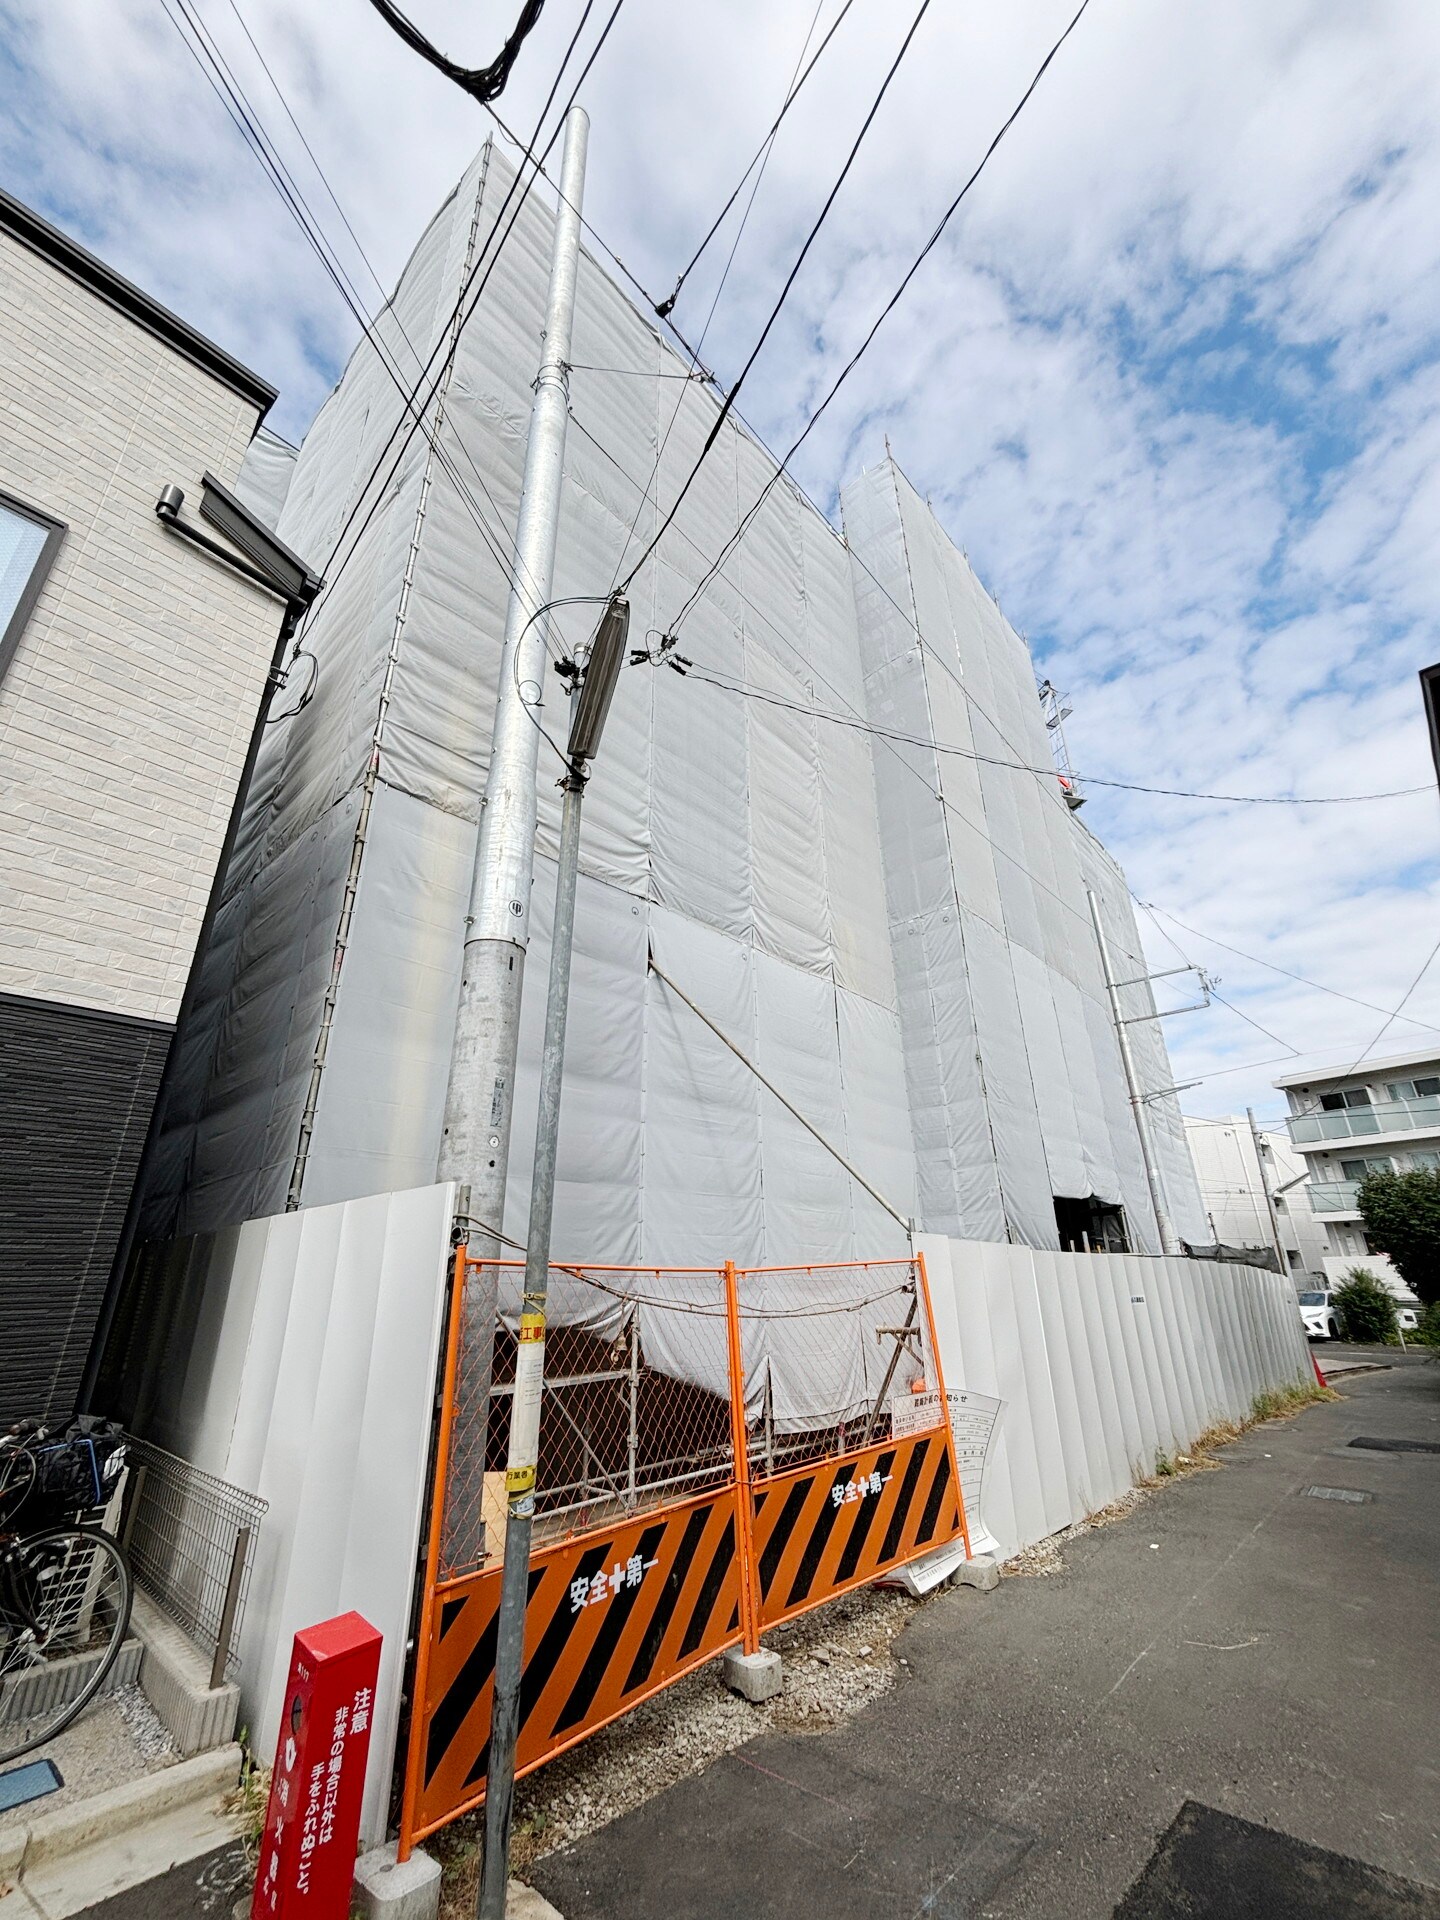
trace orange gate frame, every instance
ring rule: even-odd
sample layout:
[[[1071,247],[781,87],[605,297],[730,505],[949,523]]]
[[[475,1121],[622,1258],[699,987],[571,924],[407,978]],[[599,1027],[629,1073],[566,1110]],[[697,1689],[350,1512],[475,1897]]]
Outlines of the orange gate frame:
[[[645,1508],[542,1545],[531,1556],[517,1776],[532,1770],[737,1643],[755,1653],[763,1632],[960,1537],[971,1551],[923,1253],[912,1265],[941,1421],[900,1439],[886,1437],[768,1475],[752,1474],[747,1431],[739,1280],[745,1276],[899,1265],[893,1261],[826,1263],[766,1269],[723,1268],[733,1470],[727,1482],[687,1498]],[[472,1260],[462,1245],[455,1255],[400,1825],[399,1859],[430,1834],[484,1802],[500,1566],[442,1577],[440,1563],[468,1268],[513,1263]]]

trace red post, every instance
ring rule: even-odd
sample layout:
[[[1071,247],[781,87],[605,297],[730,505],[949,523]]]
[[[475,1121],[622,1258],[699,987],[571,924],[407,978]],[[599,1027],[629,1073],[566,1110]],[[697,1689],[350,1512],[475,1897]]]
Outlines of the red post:
[[[252,1920],[340,1920],[349,1914],[381,1637],[359,1614],[351,1612],[295,1634],[251,1913]]]
[[[753,1509],[748,1457],[742,1336],[735,1263],[727,1261],[724,1268],[731,1406],[732,1445],[736,1490],[736,1547],[740,1570],[740,1611],[743,1651],[749,1655],[759,1651],[759,1588],[753,1548]]]

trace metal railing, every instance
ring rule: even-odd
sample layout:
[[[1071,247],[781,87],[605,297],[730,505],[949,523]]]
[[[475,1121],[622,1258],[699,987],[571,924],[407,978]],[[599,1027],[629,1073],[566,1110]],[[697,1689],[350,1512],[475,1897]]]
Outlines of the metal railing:
[[[1312,1211],[1316,1214],[1358,1211],[1358,1193],[1360,1182],[1353,1180],[1321,1182],[1311,1180],[1308,1187]]]
[[[138,1586],[199,1646],[212,1654],[210,1686],[217,1687],[239,1667],[236,1646],[246,1603],[258,1527],[269,1505],[263,1499],[201,1470],[147,1441],[128,1438],[129,1468],[121,1536]]]
[[[1403,1132],[1440,1132],[1440,1098],[1424,1097],[1402,1101],[1389,1101],[1335,1111],[1322,1111],[1291,1118],[1288,1123],[1291,1139],[1296,1145],[1327,1140],[1380,1136]]]

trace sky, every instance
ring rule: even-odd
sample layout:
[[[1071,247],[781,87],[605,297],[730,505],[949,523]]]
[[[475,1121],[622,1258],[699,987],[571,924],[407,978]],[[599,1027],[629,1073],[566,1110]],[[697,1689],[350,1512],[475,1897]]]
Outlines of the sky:
[[[1420,796],[1337,806],[1243,806],[1089,788],[1085,819],[1125,863],[1155,967],[1200,962],[1224,999],[1165,1024],[1187,1111],[1281,1113],[1274,1073],[1440,1042],[1440,957],[1382,1032],[1440,935],[1440,810],[1414,676],[1440,648],[1440,7],[1409,0],[1093,0],[1034,96],[796,464],[799,479],[832,515],[841,484],[890,448],[1069,699],[1068,750],[1082,776],[1225,794],[1356,794],[1426,785]],[[297,440],[341,370],[358,328],[188,53],[164,0],[0,0],[0,180],[280,387],[271,425]],[[930,5],[742,396],[741,407],[770,444],[789,445],[1017,101],[1079,1],[1011,0],[1005,7]],[[364,0],[192,0],[373,307],[491,125],[483,111],[396,41]],[[707,9],[625,0],[581,94],[592,115],[586,214],[652,295],[666,294],[768,131],[804,50],[817,46],[844,0],[736,0]],[[749,190],[686,284],[674,317],[723,380],[740,369],[914,17],[910,1],[855,0],[781,130],[715,301]],[[529,137],[584,0],[549,0],[498,109]],[[491,60],[519,6],[410,0],[411,17],[459,62]],[[614,1],[595,0],[580,46],[588,52]],[[1163,1005],[1194,998],[1184,978],[1160,989]]]

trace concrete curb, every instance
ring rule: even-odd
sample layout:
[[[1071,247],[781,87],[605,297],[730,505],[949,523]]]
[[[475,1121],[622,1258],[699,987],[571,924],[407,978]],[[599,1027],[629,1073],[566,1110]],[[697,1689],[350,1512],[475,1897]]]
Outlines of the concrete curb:
[[[128,1782],[0,1835],[0,1877],[13,1879],[48,1860],[72,1854],[180,1808],[215,1798],[233,1789],[239,1780],[241,1749],[233,1743],[212,1753],[200,1755]]]

